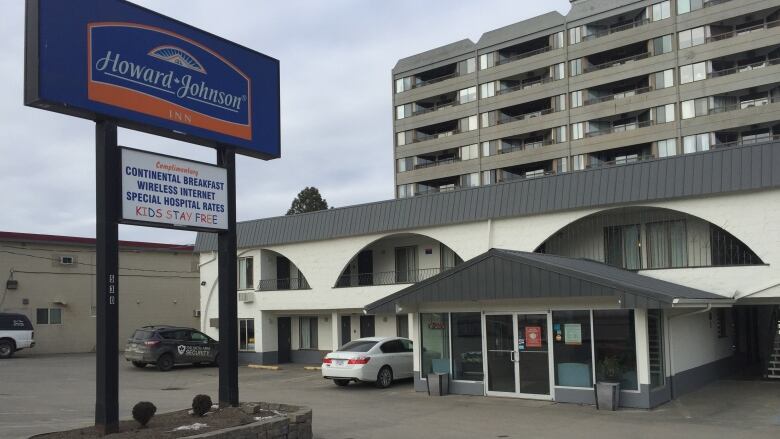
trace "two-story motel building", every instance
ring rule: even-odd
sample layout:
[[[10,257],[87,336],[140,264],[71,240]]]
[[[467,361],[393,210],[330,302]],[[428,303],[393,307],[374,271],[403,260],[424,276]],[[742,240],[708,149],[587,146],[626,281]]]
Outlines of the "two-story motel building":
[[[318,362],[324,354],[358,337],[403,335],[414,340],[415,389],[425,390],[427,374],[433,370],[448,371],[453,393],[538,398],[566,402],[593,402],[592,384],[601,378],[604,361],[618,362],[621,373],[621,406],[653,407],[735,370],[746,376],[767,377],[777,375],[777,352],[772,352],[780,293],[780,143],[765,142],[609,166],[304,214],[243,222],[238,225],[239,265],[238,305],[241,359],[253,363]],[[217,288],[216,235],[199,234],[195,250],[200,253],[202,328],[217,337]]]

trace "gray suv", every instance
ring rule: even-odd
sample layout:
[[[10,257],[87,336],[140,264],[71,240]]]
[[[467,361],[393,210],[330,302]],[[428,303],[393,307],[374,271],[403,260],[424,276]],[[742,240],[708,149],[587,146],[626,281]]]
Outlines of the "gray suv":
[[[191,364],[200,365],[204,364],[217,365],[219,360],[218,342],[203,333],[192,328],[161,326],[145,326],[136,330],[131,338],[129,338],[125,349],[125,359],[131,362],[135,367],[144,368],[148,364],[154,364],[160,371],[168,371],[178,364]]]

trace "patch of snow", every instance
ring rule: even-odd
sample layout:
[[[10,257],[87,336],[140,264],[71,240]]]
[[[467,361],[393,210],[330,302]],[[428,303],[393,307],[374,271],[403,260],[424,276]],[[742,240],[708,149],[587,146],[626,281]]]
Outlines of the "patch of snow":
[[[192,430],[196,431],[200,429],[208,426],[208,425],[204,423],[200,423],[196,422],[196,423],[189,425],[185,425],[177,427],[171,431],[187,431]]]
[[[259,421],[268,419],[280,416],[286,416],[282,412],[275,410],[267,410],[272,412],[275,414],[268,416],[258,416],[254,417],[255,421]]]

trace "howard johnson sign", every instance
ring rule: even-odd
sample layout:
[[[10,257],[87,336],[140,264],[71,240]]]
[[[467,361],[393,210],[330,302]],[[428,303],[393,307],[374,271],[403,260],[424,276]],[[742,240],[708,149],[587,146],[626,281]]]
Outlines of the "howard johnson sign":
[[[274,59],[125,1],[117,0],[89,0],[67,1],[38,0],[28,2],[25,104],[92,119],[110,118],[123,126],[209,146],[226,145],[235,147],[238,153],[266,159],[280,157],[279,112],[279,63]]]

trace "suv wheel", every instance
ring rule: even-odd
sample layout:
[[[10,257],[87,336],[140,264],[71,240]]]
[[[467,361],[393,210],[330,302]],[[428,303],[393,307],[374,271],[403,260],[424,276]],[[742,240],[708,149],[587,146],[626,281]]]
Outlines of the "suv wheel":
[[[157,367],[161,372],[169,371],[173,368],[174,364],[174,357],[170,354],[163,354],[158,358],[156,363]]]
[[[10,358],[13,354],[15,350],[14,345],[11,341],[7,340],[0,340],[0,358]]]
[[[376,384],[377,388],[385,388],[389,387],[392,383],[393,379],[393,374],[391,368],[388,366],[383,366],[378,373]]]
[[[146,362],[140,361],[132,361],[133,366],[137,367],[138,368],[145,368],[147,364]]]

